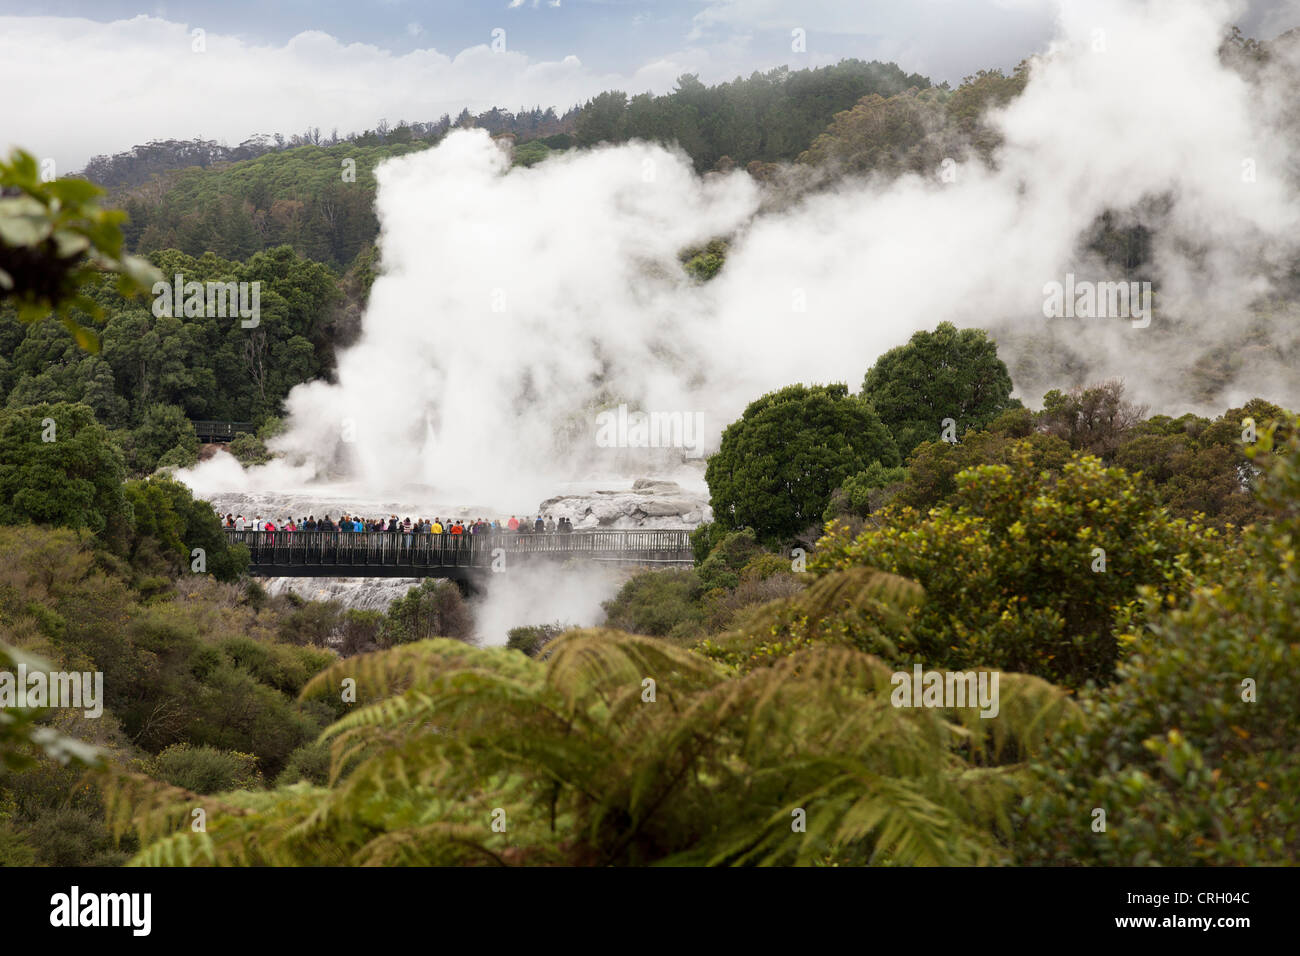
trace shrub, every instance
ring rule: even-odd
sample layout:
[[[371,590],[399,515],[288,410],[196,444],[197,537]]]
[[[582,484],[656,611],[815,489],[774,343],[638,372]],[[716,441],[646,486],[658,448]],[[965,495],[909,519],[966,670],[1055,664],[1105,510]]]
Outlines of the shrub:
[[[313,741],[302,746],[293,752],[276,781],[278,787],[294,784],[304,780],[318,786],[328,785],[330,766],[330,746],[327,742]]]
[[[704,589],[696,571],[686,569],[669,569],[642,572],[629,579],[614,597],[603,604],[608,626],[632,633],[661,637],[677,632],[698,629],[702,622],[697,600]]]
[[[187,743],[171,745],[145,762],[144,769],[151,776],[175,786],[200,794],[212,794],[241,789],[253,789],[262,786],[255,755],[219,749],[209,746],[194,746]]]
[[[1246,534],[1245,559],[1225,567],[1221,579],[1198,589],[1186,608],[1162,608],[1159,593],[1148,593],[1152,625],[1133,639],[1133,655],[1119,667],[1116,684],[1082,698],[1085,728],[1054,740],[1049,757],[1035,765],[1039,785],[1022,801],[1017,829],[1017,856],[1025,863],[1119,865],[1272,865],[1300,863],[1300,757],[1294,744],[1300,733],[1300,565],[1295,558],[1300,549],[1300,441],[1292,437],[1286,456],[1272,465],[1262,498],[1277,519]],[[1105,810],[1105,831],[1095,832],[1091,825],[1097,808]]]
[[[571,627],[558,621],[550,624],[516,627],[508,631],[507,647],[521,652],[530,657],[538,658],[546,645]]]
[[[392,644],[407,643],[434,637],[446,637],[469,642],[472,638],[473,623],[471,614],[457,586],[452,582],[426,578],[420,585],[410,588],[404,596],[394,601],[388,609],[383,631],[383,638]]]
[[[1077,689],[1090,680],[1108,682],[1121,651],[1117,636],[1141,620],[1140,585],[1154,586],[1166,600],[1184,599],[1207,571],[1219,571],[1226,552],[1223,538],[1213,530],[1172,517],[1157,505],[1150,488],[1118,468],[1107,468],[1088,456],[1068,463],[1058,476],[1036,470],[1028,453],[1019,453],[1006,465],[981,466],[960,473],[953,502],[923,516],[905,510],[888,526],[866,530],[854,540],[833,534],[813,561],[817,570],[870,566],[920,582],[927,596],[898,648],[903,661],[919,660],[932,667],[958,669],[981,666],[1031,673]]]

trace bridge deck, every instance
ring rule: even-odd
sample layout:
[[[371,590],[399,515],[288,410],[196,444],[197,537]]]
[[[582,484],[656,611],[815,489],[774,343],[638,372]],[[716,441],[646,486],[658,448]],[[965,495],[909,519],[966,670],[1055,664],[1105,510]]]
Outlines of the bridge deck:
[[[519,561],[580,559],[635,564],[692,565],[693,559],[688,530],[577,531],[569,533],[430,534],[394,532],[225,531],[231,543],[247,545],[251,556],[249,573],[262,576],[337,576],[462,577],[476,570],[507,569]]]

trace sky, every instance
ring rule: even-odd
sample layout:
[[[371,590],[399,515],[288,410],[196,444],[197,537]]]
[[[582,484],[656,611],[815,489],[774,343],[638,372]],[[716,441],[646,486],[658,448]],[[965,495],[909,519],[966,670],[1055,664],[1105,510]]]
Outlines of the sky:
[[[795,68],[825,65],[847,57],[897,61],[904,69],[954,84],[980,68],[1009,68],[1048,44],[1063,5],[1086,8],[1087,0],[544,0],[374,0],[368,3],[331,0],[201,0],[142,4],[125,0],[0,0],[0,87],[10,93],[0,115],[0,149],[18,145],[54,162],[59,173],[79,169],[93,155],[117,152],[152,139],[202,137],[235,144],[253,134],[337,128],[342,134],[373,127],[378,120],[430,121],[469,108],[553,106],[562,111],[603,90],[667,93],[683,72],[713,83],[782,64]],[[1245,32],[1265,39],[1300,25],[1300,0],[1223,0]]]

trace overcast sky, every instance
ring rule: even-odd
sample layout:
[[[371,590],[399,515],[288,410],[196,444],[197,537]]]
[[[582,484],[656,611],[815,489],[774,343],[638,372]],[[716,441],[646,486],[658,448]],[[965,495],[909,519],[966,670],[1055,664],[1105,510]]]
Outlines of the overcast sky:
[[[185,0],[157,3],[108,0],[0,0],[0,83],[7,94],[0,110],[0,141],[55,159],[59,173],[79,168],[94,154],[116,152],[151,139],[203,137],[235,144],[255,133],[298,132],[312,125],[345,133],[372,127],[379,119],[427,121],[468,108],[553,106],[562,111],[605,89],[668,92],[679,74],[691,71],[710,83],[787,63],[793,68],[829,64],[846,57],[897,61],[904,69],[954,83],[980,68],[1010,68],[1051,41],[1058,0],[480,0]],[[1203,0],[1222,6],[1226,20],[1263,39],[1300,25],[1300,0]],[[794,30],[804,31],[806,50],[791,49]],[[1202,0],[1150,0],[1157,5]]]

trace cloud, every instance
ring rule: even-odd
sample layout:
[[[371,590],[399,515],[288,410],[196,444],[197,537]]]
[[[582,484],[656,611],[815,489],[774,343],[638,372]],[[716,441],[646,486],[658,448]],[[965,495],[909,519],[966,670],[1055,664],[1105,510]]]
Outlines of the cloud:
[[[659,63],[619,76],[593,72],[574,55],[551,61],[534,59],[508,45],[504,52],[493,52],[487,41],[451,55],[428,47],[400,55],[369,44],[346,43],[319,31],[302,32],[282,44],[258,44],[239,37],[208,32],[201,34],[203,52],[194,52],[199,39],[189,24],[141,16],[109,23],[74,18],[0,17],[0,83],[11,93],[6,99],[2,147],[21,145],[40,156],[54,158],[60,172],[81,168],[92,155],[113,153],[153,139],[203,137],[235,144],[256,133],[299,131],[312,126],[349,132],[370,128],[381,118],[427,121],[468,108],[555,106],[560,112],[608,88],[666,91],[677,74],[667,77]],[[58,57],[59,70],[48,69],[51,57]]]

